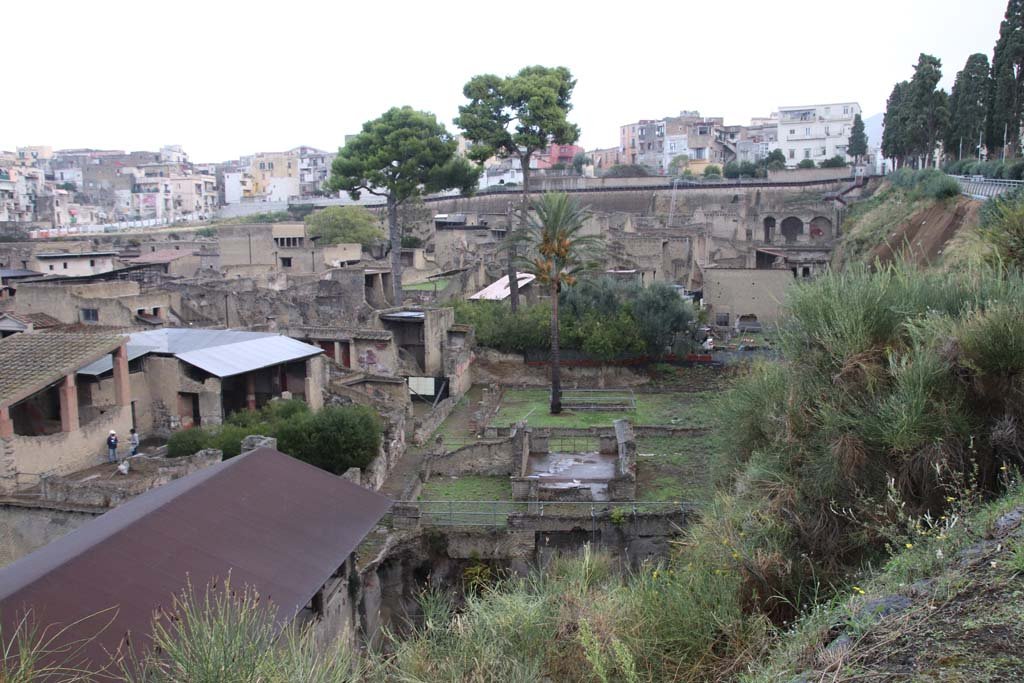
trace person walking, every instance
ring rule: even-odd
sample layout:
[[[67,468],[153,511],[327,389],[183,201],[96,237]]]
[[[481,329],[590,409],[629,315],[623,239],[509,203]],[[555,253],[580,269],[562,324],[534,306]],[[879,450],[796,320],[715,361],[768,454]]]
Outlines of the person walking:
[[[138,452],[140,440],[138,434],[133,427],[130,431],[130,456],[136,456]]]
[[[108,450],[108,462],[115,463],[118,459],[117,452],[118,442],[118,438],[115,430],[110,430],[106,443]]]

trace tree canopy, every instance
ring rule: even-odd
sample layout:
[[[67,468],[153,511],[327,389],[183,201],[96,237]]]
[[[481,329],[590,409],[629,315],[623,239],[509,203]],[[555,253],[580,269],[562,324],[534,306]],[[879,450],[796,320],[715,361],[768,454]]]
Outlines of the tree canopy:
[[[468,155],[474,160],[483,161],[493,156],[527,159],[535,152],[545,148],[550,144],[572,144],[579,138],[579,127],[568,121],[567,116],[572,107],[570,100],[576,83],[567,67],[530,66],[522,69],[517,75],[503,78],[492,74],[475,75],[464,87],[463,92],[469,103],[459,107],[459,116],[453,121],[464,131],[466,139],[473,143]]]
[[[423,194],[456,188],[469,193],[474,187],[479,174],[456,155],[458,142],[431,113],[418,111],[407,106],[392,108],[376,119],[365,123],[361,132],[340,149],[332,164],[331,176],[327,184],[331,190],[347,192],[354,199],[359,199],[363,191],[393,200],[398,204]]]
[[[330,190],[347,192],[353,199],[358,199],[363,191],[385,198],[387,205],[393,288],[393,305],[401,304],[401,230],[398,224],[398,207],[407,200],[429,193],[456,188],[465,193],[473,192],[479,175],[479,170],[457,155],[457,141],[431,113],[418,111],[406,106],[392,108],[376,119],[365,123],[361,132],[345,145],[334,159],[327,186]]]
[[[385,236],[377,217],[363,206],[331,206],[311,214],[306,218],[307,232],[311,237],[319,237],[322,244],[356,243],[366,246],[383,241]]]
[[[529,208],[530,161],[533,154],[553,144],[572,144],[579,138],[579,127],[568,120],[567,116],[572,107],[570,101],[576,81],[567,67],[551,68],[537,65],[523,68],[516,75],[503,78],[492,74],[474,75],[462,90],[469,102],[459,107],[459,116],[454,119],[472,145],[469,151],[470,158],[481,162],[493,156],[518,158],[522,173],[522,189],[520,213],[520,230],[525,230]],[[510,305],[514,311],[518,306],[518,279],[515,272],[515,246],[509,250]]]

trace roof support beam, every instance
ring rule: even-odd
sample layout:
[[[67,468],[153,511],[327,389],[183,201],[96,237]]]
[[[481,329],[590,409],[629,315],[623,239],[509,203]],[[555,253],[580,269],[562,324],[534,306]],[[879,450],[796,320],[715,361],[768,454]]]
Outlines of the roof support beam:
[[[123,342],[113,354],[113,376],[115,392],[115,399],[118,406],[128,406],[131,402],[131,397],[127,351],[126,344]]]
[[[66,376],[60,385],[58,390],[60,403],[61,425],[62,432],[67,433],[78,431],[80,424],[79,420],[78,399],[76,381],[76,375],[73,373]]]

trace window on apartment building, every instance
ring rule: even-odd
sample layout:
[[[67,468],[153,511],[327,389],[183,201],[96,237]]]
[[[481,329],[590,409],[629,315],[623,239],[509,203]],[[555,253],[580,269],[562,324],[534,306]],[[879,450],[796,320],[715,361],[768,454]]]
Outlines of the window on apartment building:
[[[848,106],[844,106],[843,110],[843,114],[849,114],[849,110],[850,108]]]
[[[795,129],[790,129],[789,132],[790,135],[795,135]]]
[[[92,308],[80,308],[82,322],[89,323],[95,323],[99,321],[98,309]]]
[[[292,257],[281,257],[280,260],[282,268],[292,268]]]
[[[67,269],[68,268],[68,264],[67,262],[63,262],[63,269]]]
[[[810,136],[811,134],[811,129],[810,127],[806,127],[805,130],[805,134],[806,136]]]
[[[830,107],[826,106],[824,109],[824,113],[827,115],[830,114]]]
[[[830,134],[830,127],[826,125],[824,129],[825,135],[825,136],[829,136]]]
[[[90,259],[89,265],[91,266],[89,267],[94,267],[95,265],[95,261],[94,259]]]
[[[811,149],[809,148],[804,148],[804,159],[810,159],[811,157]]]
[[[730,313],[716,313],[716,326],[723,327],[728,327],[729,325]]]
[[[49,270],[52,271],[54,270],[54,265],[50,264],[52,265],[49,265]]]
[[[824,156],[828,153],[826,147],[822,147],[820,148],[819,149],[819,154],[820,156]]]
[[[260,170],[264,170],[266,169],[266,165],[265,162],[260,162],[259,166]]]
[[[273,170],[274,167],[273,162],[268,162],[267,165],[268,170]]]

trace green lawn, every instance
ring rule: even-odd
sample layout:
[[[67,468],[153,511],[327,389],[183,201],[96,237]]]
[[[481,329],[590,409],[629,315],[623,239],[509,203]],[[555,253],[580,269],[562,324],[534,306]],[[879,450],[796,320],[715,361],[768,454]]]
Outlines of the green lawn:
[[[459,501],[494,501],[511,500],[512,491],[510,478],[506,476],[484,476],[469,475],[456,478],[448,477],[433,477],[423,485],[420,500],[438,501],[442,500]]]
[[[637,441],[637,496],[640,501],[683,501],[700,503],[709,501],[713,493],[713,478],[711,470],[717,449],[722,448],[721,438],[713,432],[703,434],[674,437],[640,437]]]
[[[627,419],[638,425],[668,425],[686,427],[709,427],[711,420],[711,401],[716,392],[636,394],[636,412],[583,411],[574,413],[566,411],[556,416],[549,414],[549,393],[547,389],[510,389],[505,392],[501,408],[492,424],[501,427],[525,419],[531,427],[561,427],[582,428],[594,426],[610,426],[615,419]]]
[[[438,280],[407,284],[403,283],[402,288],[405,291],[426,291],[431,292],[435,291],[440,292],[446,288],[449,282],[447,279],[438,279]]]

